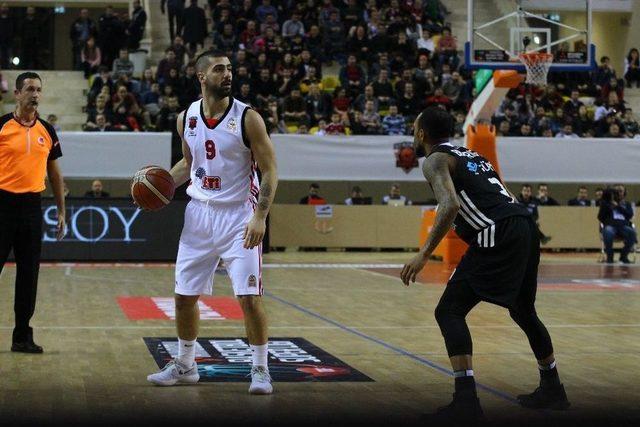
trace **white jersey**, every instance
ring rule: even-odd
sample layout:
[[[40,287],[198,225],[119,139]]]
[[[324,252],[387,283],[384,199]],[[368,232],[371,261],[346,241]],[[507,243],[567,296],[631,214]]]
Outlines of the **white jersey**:
[[[244,134],[244,116],[250,106],[230,97],[229,106],[218,122],[211,127],[206,121],[201,100],[192,103],[185,113],[183,137],[190,149],[193,160],[190,173],[191,182],[187,189],[187,194],[194,199],[202,201],[212,201],[218,204],[227,204],[249,201],[255,208],[259,189],[255,163]]]

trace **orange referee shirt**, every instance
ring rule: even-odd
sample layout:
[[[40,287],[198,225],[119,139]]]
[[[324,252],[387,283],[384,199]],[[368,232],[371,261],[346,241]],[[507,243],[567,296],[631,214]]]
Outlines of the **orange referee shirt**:
[[[0,117],[0,190],[15,193],[42,192],[45,188],[45,181],[47,170],[47,161],[56,159],[62,156],[60,144],[54,128],[48,123],[38,117],[33,125],[29,127],[23,125],[16,121],[13,112]]]

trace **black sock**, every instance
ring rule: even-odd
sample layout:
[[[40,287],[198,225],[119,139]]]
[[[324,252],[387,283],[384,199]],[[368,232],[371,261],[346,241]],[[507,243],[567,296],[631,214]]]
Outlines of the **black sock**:
[[[454,371],[455,383],[455,391],[457,396],[474,397],[476,396],[476,385],[475,380],[473,374],[473,370],[461,370],[459,371]]]
[[[550,364],[538,364],[540,375],[540,386],[544,388],[547,387],[552,387],[559,386],[560,382],[558,372],[555,361]]]

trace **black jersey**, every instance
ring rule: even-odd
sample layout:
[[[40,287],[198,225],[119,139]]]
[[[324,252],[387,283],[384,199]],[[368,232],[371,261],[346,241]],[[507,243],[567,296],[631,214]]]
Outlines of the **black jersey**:
[[[530,216],[528,210],[514,199],[506,189],[497,173],[489,161],[480,155],[463,147],[453,145],[449,143],[444,143],[433,147],[431,154],[439,152],[453,156],[456,160],[456,166],[452,177],[460,207],[454,222],[454,228],[457,234],[466,242],[470,244],[476,243],[482,247],[493,247],[495,243],[495,222],[505,218],[515,216]]]

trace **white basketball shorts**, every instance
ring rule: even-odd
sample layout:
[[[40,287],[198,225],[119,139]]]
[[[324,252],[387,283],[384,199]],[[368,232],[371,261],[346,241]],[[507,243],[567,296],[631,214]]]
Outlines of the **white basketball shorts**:
[[[212,294],[214,274],[220,259],[224,260],[225,266],[232,283],[235,296],[250,295],[262,295],[261,266],[262,244],[252,249],[244,249],[243,231],[253,215],[253,208],[248,202],[245,204],[217,205],[193,199],[186,206],[184,225],[180,239],[175,272],[175,293],[188,296]]]

